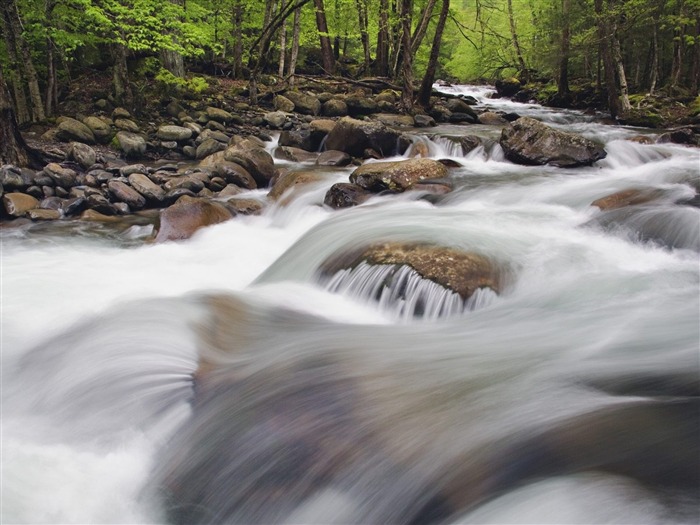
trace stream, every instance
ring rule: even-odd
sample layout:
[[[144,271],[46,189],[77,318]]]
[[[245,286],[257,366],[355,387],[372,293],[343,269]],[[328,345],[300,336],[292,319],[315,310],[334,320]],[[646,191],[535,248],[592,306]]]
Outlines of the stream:
[[[687,204],[700,188],[700,149],[672,144],[641,144],[629,139],[651,131],[605,124],[597,116],[489,98],[490,88],[458,85],[444,90],[476,97],[480,107],[530,116],[603,143],[608,156],[590,167],[567,169],[507,162],[497,141],[500,127],[446,125],[412,130],[414,143],[425,142],[431,158],[455,160],[462,166],[449,170],[455,191],[438,197],[420,192],[374,196],[360,206],[334,211],[322,205],[331,184],[346,181],[353,168],[324,168],[324,181],[306,186],[291,202],[269,205],[260,216],[242,216],[201,230],[186,241],[151,244],[149,224],[113,225],[66,221],[0,229],[2,294],[2,482],[0,522],[4,524],[271,523],[674,524],[700,521],[700,402],[700,208]],[[344,251],[383,240],[432,243],[488,256],[508,269],[508,282],[500,294],[480,292],[465,304],[440,287],[407,271],[393,276],[400,293],[387,289],[387,273],[359,267],[352,275],[322,276],[323,262]],[[603,212],[591,202],[630,187],[659,189],[659,200]],[[486,143],[464,156],[453,139],[469,133],[482,137]],[[264,200],[263,190],[244,195]]]

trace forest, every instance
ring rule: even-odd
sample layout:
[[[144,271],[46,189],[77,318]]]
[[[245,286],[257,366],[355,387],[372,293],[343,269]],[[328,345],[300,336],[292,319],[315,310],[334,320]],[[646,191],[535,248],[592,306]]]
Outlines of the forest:
[[[18,123],[40,122],[55,115],[65,95],[94,75],[111,78],[111,97],[116,104],[137,109],[140,96],[155,84],[164,92],[201,92],[208,87],[207,76],[246,80],[253,101],[260,86],[293,81],[299,75],[345,76],[351,78],[380,77],[403,87],[402,104],[411,112],[414,102],[429,103],[429,92],[420,96],[419,83],[429,87],[437,78],[460,82],[485,82],[516,77],[521,83],[538,82],[554,104],[567,105],[579,89],[599,93],[613,116],[625,115],[642,95],[696,96],[700,79],[700,0],[170,0],[5,0],[2,5],[0,64]]]

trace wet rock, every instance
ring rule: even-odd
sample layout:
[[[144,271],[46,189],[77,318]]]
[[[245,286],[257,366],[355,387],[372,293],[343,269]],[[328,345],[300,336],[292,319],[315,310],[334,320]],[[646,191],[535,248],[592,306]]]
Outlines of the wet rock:
[[[110,123],[105,121],[98,117],[91,116],[84,119],[83,122],[92,132],[97,142],[101,144],[105,144],[109,143],[113,135],[112,127]]]
[[[316,160],[316,165],[327,166],[336,166],[341,167],[349,165],[352,161],[352,157],[346,153],[341,151],[333,150],[326,150],[320,154]]]
[[[148,168],[143,164],[131,164],[129,165],[123,166],[119,168],[119,174],[123,177],[127,177],[135,173],[148,174]]]
[[[206,115],[208,119],[225,124],[233,121],[235,116],[228,111],[210,106],[206,108]]]
[[[340,117],[348,115],[348,107],[344,100],[338,99],[330,99],[323,103],[322,108],[322,115],[330,117]]]
[[[604,211],[645,203],[661,198],[664,194],[663,190],[652,188],[634,188],[617,192],[607,196],[598,199],[590,204],[599,208]]]
[[[265,207],[263,203],[257,199],[247,198],[234,198],[228,200],[226,203],[227,207],[232,210],[235,214],[246,215],[259,215]]]
[[[197,194],[188,189],[184,188],[177,188],[166,192],[163,202],[164,206],[170,206],[176,202],[183,197],[189,197],[196,198]]]
[[[237,187],[251,190],[257,188],[257,182],[248,171],[239,164],[233,162],[229,162],[224,160],[214,166],[212,173],[226,181],[227,183],[236,185]]]
[[[196,178],[188,175],[171,177],[164,185],[165,192],[180,188],[186,189],[196,193],[200,191],[204,188],[204,183]]]
[[[452,112],[447,120],[451,123],[462,123],[475,124],[479,123],[478,117],[474,114],[458,112]]]
[[[283,175],[278,178],[268,194],[268,197],[273,200],[277,200],[285,194],[289,190],[294,187],[295,188],[302,185],[306,185],[318,182],[324,179],[324,177],[321,173],[313,171],[295,171]]]
[[[377,151],[383,156],[389,156],[403,153],[399,142],[400,134],[396,131],[377,121],[360,121],[347,116],[339,120],[328,135],[325,145],[327,149],[342,151],[354,157],[362,157],[366,149],[371,148]]]
[[[515,95],[520,90],[522,86],[519,80],[515,78],[508,78],[506,79],[500,79],[495,82],[495,86],[498,97],[511,97]]]
[[[282,95],[278,95],[274,97],[273,104],[275,109],[279,111],[290,113],[295,110],[295,106],[293,102],[288,98]]]
[[[556,130],[534,119],[527,117],[522,117],[503,129],[500,140],[500,144],[504,151],[507,159],[515,163],[529,165],[541,165],[548,164],[560,167],[567,167],[588,166],[608,155],[601,145],[579,135]]]
[[[2,197],[3,206],[5,213],[11,217],[22,217],[30,210],[38,207],[39,201],[33,196],[22,193],[16,193],[5,193]]]
[[[280,146],[274,150],[274,158],[295,162],[306,162],[315,161],[318,155],[318,154],[307,151],[303,149],[286,146]]]
[[[264,121],[273,129],[282,129],[287,121],[287,117],[285,113],[281,111],[276,111],[267,113],[263,117]]]
[[[219,177],[213,177],[210,181],[209,186],[208,186],[211,191],[215,192],[219,192],[222,190],[226,187],[227,183],[223,178]]]
[[[140,135],[125,131],[121,131],[116,134],[116,138],[119,149],[121,150],[126,158],[138,158],[143,156],[146,152],[147,147],[146,140]]]
[[[700,143],[697,136],[692,128],[687,127],[674,130],[665,133],[659,136],[657,140],[658,143],[669,143],[691,145],[697,146]]]
[[[93,209],[89,209],[82,212],[79,219],[86,221],[99,222],[103,222],[107,223],[112,222],[116,222],[120,219],[114,217],[115,213],[107,215]]]
[[[477,115],[476,114],[469,104],[462,100],[457,98],[452,98],[447,101],[446,106],[452,113],[461,113],[465,114],[470,115],[471,118],[476,119]]]
[[[459,138],[459,143],[461,147],[463,154],[466,155],[475,149],[482,144],[482,139],[475,135],[466,135]]]
[[[230,219],[234,216],[223,204],[203,199],[187,197],[181,197],[176,203],[161,211],[156,230],[155,242],[163,242],[173,240],[182,240],[190,238],[195,232],[204,227],[220,223]]]
[[[279,142],[279,146],[287,146],[302,149],[311,152],[317,152],[320,148],[322,142],[326,135],[323,131],[319,131],[311,129],[300,129],[302,130],[290,131],[283,131],[280,135]]]
[[[434,118],[428,115],[421,114],[417,114],[414,118],[416,127],[432,127],[437,125]]]
[[[92,193],[86,196],[86,203],[89,208],[95,210],[101,214],[110,216],[118,214],[118,208],[115,207],[105,196],[100,193]]]
[[[108,184],[108,190],[111,196],[117,201],[126,203],[133,210],[138,210],[144,207],[146,203],[145,197],[143,196],[133,188],[122,182],[118,181],[110,181]]]
[[[372,98],[365,96],[348,96],[345,100],[348,110],[348,115],[354,116],[369,115],[377,112],[378,110],[377,102]]]
[[[87,206],[87,200],[83,197],[74,197],[72,198],[68,198],[63,201],[62,211],[65,216],[70,216],[75,215],[82,212]]]
[[[33,209],[26,212],[26,216],[30,219],[34,221],[49,220],[56,220],[62,217],[60,210],[50,209]]]
[[[156,134],[157,138],[163,141],[172,141],[180,143],[188,140],[192,137],[193,133],[191,129],[179,126],[171,125],[160,126]]]
[[[420,243],[387,242],[372,245],[365,249],[341,255],[326,262],[321,269],[325,275],[332,275],[341,269],[353,268],[363,261],[371,265],[405,265],[413,269],[422,277],[430,280],[460,295],[463,300],[469,299],[478,289],[488,288],[497,293],[502,292],[504,272],[496,262],[480,254],[432,244]]]
[[[218,197],[226,197],[238,195],[244,191],[241,187],[234,184],[228,184],[218,193]]]
[[[433,117],[436,122],[448,122],[450,117],[452,113],[449,109],[441,105],[434,105],[429,112],[430,116]]]
[[[419,182],[430,179],[440,179],[447,176],[448,172],[447,167],[432,159],[418,158],[401,161],[368,163],[357,168],[350,176],[350,182],[358,185],[370,191],[377,192],[383,191],[402,192]]]
[[[324,204],[333,208],[337,209],[355,206],[365,202],[368,198],[372,196],[371,192],[355,184],[345,183],[335,183],[327,192],[324,199]]]
[[[229,147],[224,153],[225,160],[239,164],[254,178],[259,188],[264,188],[268,186],[269,182],[275,174],[274,161],[268,152],[263,148],[256,145],[254,141],[245,140],[237,144]]]
[[[295,106],[295,111],[302,114],[313,115],[319,115],[321,111],[321,103],[316,96],[296,91],[289,91],[284,94]]]
[[[90,144],[96,143],[95,136],[90,128],[81,122],[75,119],[67,117],[64,117],[58,126],[57,134],[57,138],[62,141],[67,142],[75,141]]]
[[[500,126],[505,125],[509,122],[505,118],[497,113],[488,111],[481,113],[478,117],[480,123],[485,125]]]
[[[24,191],[32,182],[29,178],[24,176],[21,170],[14,166],[8,165],[0,168],[0,183],[6,191]]]
[[[45,198],[39,203],[38,207],[39,209],[62,210],[65,199],[53,196],[48,196],[50,197]]]
[[[44,195],[44,190],[41,188],[35,185],[28,187],[25,191],[25,193],[37,199],[41,199]],[[52,190],[54,195],[57,194],[56,190],[53,188],[50,189]]]
[[[226,150],[226,145],[219,141],[210,137],[197,146],[195,154],[195,158],[199,160],[203,159],[217,152]]]
[[[87,169],[96,163],[97,156],[95,150],[91,147],[85,144],[77,142],[71,142],[68,154],[68,158],[78,163],[83,169]]]
[[[60,164],[54,163],[50,163],[45,166],[43,171],[53,180],[56,185],[65,188],[69,188],[74,185],[75,185],[77,174],[74,170],[62,167]]]
[[[412,127],[415,125],[415,121],[413,117],[409,115],[399,115],[380,113],[373,116],[373,119],[375,119],[390,127]]]

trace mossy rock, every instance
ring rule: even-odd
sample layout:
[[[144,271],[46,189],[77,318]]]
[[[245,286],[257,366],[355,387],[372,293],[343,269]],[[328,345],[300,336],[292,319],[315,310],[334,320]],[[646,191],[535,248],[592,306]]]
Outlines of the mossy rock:
[[[625,125],[649,128],[656,128],[663,127],[664,123],[663,117],[657,113],[652,111],[642,109],[638,110],[633,109],[630,113],[620,120]]]

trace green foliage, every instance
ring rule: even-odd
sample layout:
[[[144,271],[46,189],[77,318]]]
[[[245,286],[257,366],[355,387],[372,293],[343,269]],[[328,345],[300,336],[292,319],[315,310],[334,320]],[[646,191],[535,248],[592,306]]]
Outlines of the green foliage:
[[[205,78],[198,76],[193,76],[189,78],[178,78],[165,68],[161,68],[155,76],[155,80],[162,91],[164,95],[170,95],[182,97],[198,98],[210,87]]]

